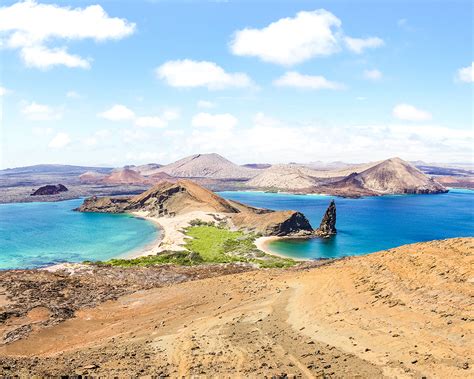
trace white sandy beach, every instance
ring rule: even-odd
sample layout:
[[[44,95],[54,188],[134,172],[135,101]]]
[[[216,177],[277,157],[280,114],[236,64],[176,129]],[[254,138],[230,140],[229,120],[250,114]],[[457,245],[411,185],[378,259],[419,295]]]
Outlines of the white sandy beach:
[[[154,223],[160,229],[160,235],[156,240],[144,247],[138,250],[128,253],[125,258],[130,259],[150,255],[154,255],[166,250],[175,251],[184,250],[185,238],[189,238],[182,232],[185,228],[190,226],[191,221],[197,219],[201,220],[205,222],[214,221],[216,217],[222,219],[227,216],[222,213],[213,213],[202,211],[195,211],[172,217],[167,216],[163,217],[153,217],[147,216],[147,212],[139,211],[131,213],[135,216],[146,219]],[[297,261],[305,261],[306,259],[288,257],[270,250],[268,246],[270,242],[281,239],[283,237],[269,236],[267,237],[261,237],[256,239],[255,244],[257,248],[265,253],[283,258],[291,258]]]
[[[213,213],[202,211],[195,211],[172,217],[153,217],[147,216],[147,212],[138,211],[131,214],[148,220],[156,224],[160,231],[160,235],[158,239],[150,244],[139,250],[131,252],[125,256],[128,258],[135,258],[159,253],[166,250],[177,251],[184,250],[183,246],[185,243],[186,236],[183,234],[182,230],[190,225],[190,221],[197,219],[204,221],[204,222],[215,221],[214,215],[215,216],[222,218],[226,216],[223,214]]]

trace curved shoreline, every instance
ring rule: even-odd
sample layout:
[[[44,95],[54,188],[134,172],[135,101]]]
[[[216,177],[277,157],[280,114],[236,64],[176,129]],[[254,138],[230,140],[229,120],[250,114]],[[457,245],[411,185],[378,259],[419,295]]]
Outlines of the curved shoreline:
[[[132,259],[149,255],[154,255],[166,250],[182,250],[183,243],[186,235],[181,232],[182,229],[188,226],[191,220],[197,218],[203,218],[207,219],[212,218],[209,213],[205,212],[192,212],[188,214],[172,218],[168,217],[155,217],[147,216],[142,212],[132,212],[131,215],[151,222],[155,225],[159,234],[155,240],[142,247],[121,255],[116,258],[127,259]],[[292,259],[300,262],[311,261],[311,259],[293,257],[278,253],[269,249],[269,244],[273,241],[285,239],[285,237],[269,236],[257,238],[254,243],[257,249],[267,254],[286,259]]]
[[[311,261],[311,259],[308,259],[293,257],[278,253],[274,251],[269,248],[269,244],[273,241],[288,239],[284,237],[273,236],[269,236],[267,237],[260,237],[255,240],[255,246],[261,251],[267,254],[275,256],[286,259],[291,259],[295,261],[304,262]]]

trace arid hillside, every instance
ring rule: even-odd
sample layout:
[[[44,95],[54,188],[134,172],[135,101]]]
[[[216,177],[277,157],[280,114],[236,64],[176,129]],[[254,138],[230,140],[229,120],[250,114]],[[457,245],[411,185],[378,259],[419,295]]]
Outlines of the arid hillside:
[[[473,319],[474,238],[459,238],[409,245],[374,254],[321,263],[303,264],[287,270],[256,270],[214,277],[194,275],[187,282],[172,284],[186,279],[186,270],[158,274],[154,271],[130,269],[127,276],[122,268],[115,275],[111,268],[96,268],[94,276],[77,269],[71,273],[7,272],[1,273],[3,292],[2,309],[14,309],[18,316],[8,314],[1,328],[4,332],[27,321],[32,326],[9,343],[5,340],[0,348],[0,375],[59,375],[63,374],[137,376],[142,375],[183,376],[256,377],[271,376],[394,378],[467,378],[473,376]],[[60,302],[69,301],[71,292],[89,301],[76,302],[75,316],[59,323],[47,323]],[[31,303],[27,299],[39,291],[47,291],[49,302],[23,313],[21,309]],[[130,290],[116,300],[103,296],[113,288],[118,297],[126,277]],[[95,297],[112,300],[90,308]],[[168,284],[161,282],[160,288],[153,288],[157,279],[168,277]],[[16,285],[15,276],[22,277],[21,286]],[[34,284],[35,291],[27,291],[29,283]],[[148,290],[138,283],[147,283]]]
[[[187,157],[162,167],[154,172],[164,172],[174,177],[187,178],[202,178],[225,179],[248,179],[258,174],[259,170],[246,167],[239,166],[226,159],[218,154],[213,153],[211,154],[198,154]]]

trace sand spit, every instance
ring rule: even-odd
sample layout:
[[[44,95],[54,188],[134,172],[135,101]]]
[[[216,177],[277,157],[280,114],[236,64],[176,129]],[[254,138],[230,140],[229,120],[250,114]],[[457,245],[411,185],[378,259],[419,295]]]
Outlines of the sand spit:
[[[288,374],[306,377],[395,377],[464,378],[473,376],[473,297],[474,238],[459,238],[410,245],[364,256],[347,258],[312,268],[309,262],[292,269],[256,270],[167,285],[162,288],[139,289],[93,307],[79,307],[74,318],[44,328],[38,320],[32,332],[17,340],[0,346],[0,374],[42,375],[79,374],[110,376],[168,375],[172,377],[184,376],[257,377]],[[26,316],[33,320],[44,319],[49,307],[45,303],[42,309],[30,310]],[[20,317],[10,316],[3,321],[5,327],[19,322]],[[6,273],[10,282],[23,274],[18,271]],[[69,284],[66,280],[61,286],[61,293],[68,293]],[[114,275],[109,272],[108,285],[115,286]],[[10,293],[4,281],[2,285],[7,301]],[[90,290],[73,296],[90,296]],[[121,280],[127,277],[122,269]],[[148,277],[145,270],[140,275]]]

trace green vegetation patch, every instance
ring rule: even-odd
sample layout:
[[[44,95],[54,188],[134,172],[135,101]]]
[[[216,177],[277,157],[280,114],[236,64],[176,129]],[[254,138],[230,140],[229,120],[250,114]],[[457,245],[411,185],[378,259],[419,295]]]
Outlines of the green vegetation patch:
[[[288,258],[282,258],[275,256],[266,254],[257,249],[255,245],[255,240],[258,236],[252,233],[246,233],[242,231],[232,231],[227,228],[206,223],[193,222],[192,225],[184,230],[185,233],[188,237],[184,247],[186,250],[177,252],[173,251],[166,251],[159,254],[131,259],[114,259],[104,262],[96,262],[96,264],[123,267],[143,267],[166,264],[188,265],[194,265],[208,263],[225,263],[240,262],[257,264],[261,268],[283,268],[292,266],[297,262]]]

